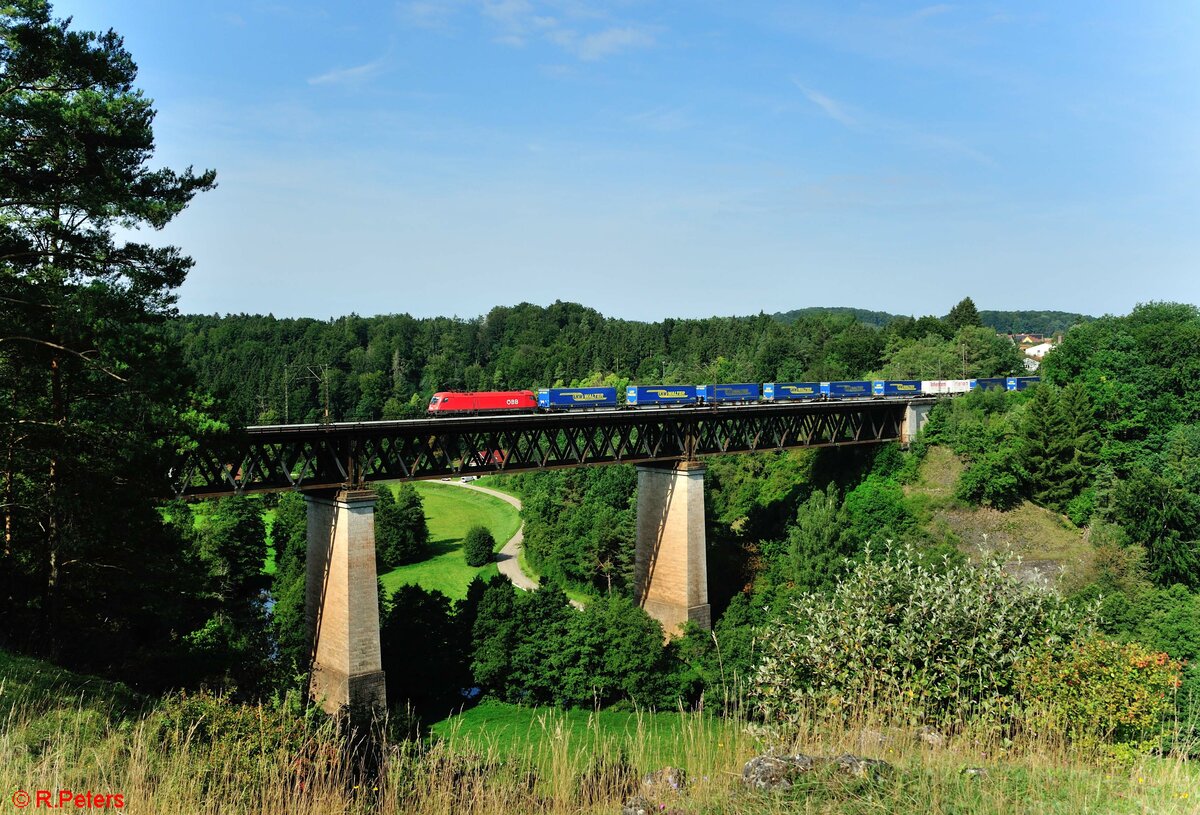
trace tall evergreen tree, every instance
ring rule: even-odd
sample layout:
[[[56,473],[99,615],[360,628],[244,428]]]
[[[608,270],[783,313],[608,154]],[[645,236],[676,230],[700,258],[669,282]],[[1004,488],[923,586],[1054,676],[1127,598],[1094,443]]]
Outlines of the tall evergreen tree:
[[[1060,476],[1063,490],[1068,499],[1077,495],[1090,485],[1094,478],[1100,447],[1100,439],[1091,400],[1085,387],[1079,383],[1071,383],[1060,391],[1058,408],[1061,414],[1068,440],[1064,454],[1065,458]]]
[[[1038,503],[1060,511],[1072,496],[1072,485],[1065,480],[1069,477],[1068,468],[1074,456],[1070,426],[1063,411],[1056,390],[1051,387],[1037,388],[1026,408],[1022,424],[1023,447],[1022,452],[1022,465],[1027,474],[1031,497]]]
[[[189,635],[189,642],[198,650],[203,673],[198,678],[210,683],[235,686],[241,691],[252,694],[264,690],[270,672],[267,617],[264,602],[270,579],[264,572],[266,550],[261,501],[239,496],[217,500],[206,525],[200,533],[200,558],[208,573],[205,598],[212,614],[201,630]]]
[[[375,525],[377,569],[381,574],[397,566],[419,561],[428,556],[429,532],[420,495],[412,485],[406,483],[400,485],[395,495],[387,485],[377,485],[376,490],[379,497],[375,506]]]
[[[519,634],[515,617],[516,591],[506,577],[497,574],[488,584],[478,603],[472,634],[472,655],[471,670],[476,682],[488,691],[502,698],[508,698],[513,656],[513,646]]]
[[[982,326],[982,322],[978,311],[971,297],[966,297],[951,309],[945,320],[953,332],[957,332],[964,327],[971,326]]]
[[[845,559],[854,553],[853,539],[844,533],[848,519],[840,516],[841,502],[836,485],[831,482],[824,491],[817,490],[799,507],[794,524],[788,528],[787,551],[791,578],[800,591],[816,591],[828,589],[834,585],[837,577],[843,570]]]
[[[150,500],[168,493],[166,477],[174,451],[188,434],[189,383],[176,347],[163,328],[191,261],[176,249],[120,239],[135,227],[162,228],[198,193],[214,186],[214,174],[148,168],[154,146],[151,102],[133,86],[137,69],[117,34],[70,31],[65,21],[54,20],[46,0],[15,0],[0,9],[0,233],[0,459],[3,469],[5,540],[0,571],[11,584],[0,595],[0,606],[15,624],[0,630],[32,633],[30,644],[56,654],[64,640],[91,642],[122,660],[141,647],[160,652],[187,625],[185,571]]]
[[[1138,469],[1118,485],[1115,498],[1115,516],[1132,541],[1146,547],[1147,566],[1151,576],[1158,584],[1166,586],[1176,583],[1194,587],[1200,583],[1200,542],[1196,538],[1200,525],[1200,497],[1174,486],[1167,478],[1144,469]]]
[[[470,673],[467,667],[467,652],[462,650],[449,599],[439,592],[426,590],[413,584],[400,587],[391,597],[382,614],[380,636],[388,699],[392,706],[411,704],[418,712],[442,716],[463,699],[459,692],[470,684]]]
[[[279,678],[285,685],[290,678],[307,672],[310,653],[305,615],[307,531],[307,511],[304,497],[300,493],[291,492],[280,495],[271,529],[271,536],[275,550],[276,570],[272,578],[271,593],[274,602],[271,621],[278,657]]]

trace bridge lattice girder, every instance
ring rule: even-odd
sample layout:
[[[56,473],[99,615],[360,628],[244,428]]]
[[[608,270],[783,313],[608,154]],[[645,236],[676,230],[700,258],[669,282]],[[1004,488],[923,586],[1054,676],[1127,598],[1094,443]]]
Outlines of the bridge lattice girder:
[[[645,409],[573,413],[462,417],[379,422],[253,427],[234,438],[193,452],[175,469],[176,489],[179,495],[196,497],[296,489],[310,490],[392,479],[431,479],[449,476],[621,463],[670,462],[717,454],[875,443],[900,439],[906,400],[872,400],[856,402],[785,403],[715,408]]]

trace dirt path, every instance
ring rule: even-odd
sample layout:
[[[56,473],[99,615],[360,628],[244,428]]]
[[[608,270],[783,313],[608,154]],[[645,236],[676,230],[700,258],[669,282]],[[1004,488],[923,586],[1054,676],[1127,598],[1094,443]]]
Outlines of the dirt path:
[[[538,589],[538,583],[523,572],[520,566],[519,556],[523,542],[523,524],[505,544],[497,556],[497,565],[500,572],[518,588],[528,591]],[[503,492],[456,480],[450,482],[463,488],[477,491],[502,500],[516,508],[520,512],[522,505],[519,499]]]
[[[523,524],[503,547],[496,557],[499,572],[510,580],[516,588],[527,591],[536,590],[540,584],[521,570],[519,558],[524,539]],[[514,507],[520,512],[522,505],[519,499],[505,493],[468,482],[456,481],[450,482],[464,488],[477,491],[502,500]],[[581,602],[571,599],[569,604],[578,610],[585,608]]]

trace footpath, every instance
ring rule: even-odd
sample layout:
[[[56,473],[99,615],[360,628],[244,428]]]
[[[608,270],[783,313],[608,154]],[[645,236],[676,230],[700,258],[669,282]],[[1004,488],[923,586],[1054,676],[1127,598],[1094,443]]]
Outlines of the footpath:
[[[519,559],[524,539],[524,523],[505,544],[497,556],[498,571],[507,578],[518,588],[525,591],[536,590],[539,586],[538,581],[529,576],[522,570]],[[502,500],[516,508],[519,514],[523,506],[520,500],[511,495],[492,489],[475,485],[474,483],[457,480],[450,482],[465,489],[477,491]],[[571,600],[571,605],[578,609],[583,609],[582,604],[575,600]]]
[[[523,524],[505,544],[497,556],[497,563],[500,573],[509,579],[518,588],[526,591],[537,590],[538,582],[523,572],[519,559],[524,537]],[[508,494],[471,483],[457,480],[450,482],[461,487],[483,493],[501,500],[516,508],[519,514],[522,508],[520,500]]]

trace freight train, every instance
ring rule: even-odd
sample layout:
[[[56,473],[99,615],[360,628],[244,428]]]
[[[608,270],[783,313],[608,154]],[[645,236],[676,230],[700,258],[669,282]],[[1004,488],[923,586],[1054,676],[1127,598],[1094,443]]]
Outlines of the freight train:
[[[430,416],[510,413],[565,412],[583,410],[656,407],[711,406],[781,402],[930,396],[965,393],[977,389],[1020,391],[1039,381],[1039,377],[1023,376],[949,380],[878,380],[786,383],[698,385],[631,385],[626,388],[624,403],[619,402],[617,389],[609,387],[547,388],[534,391],[437,392],[433,395],[427,409]]]

